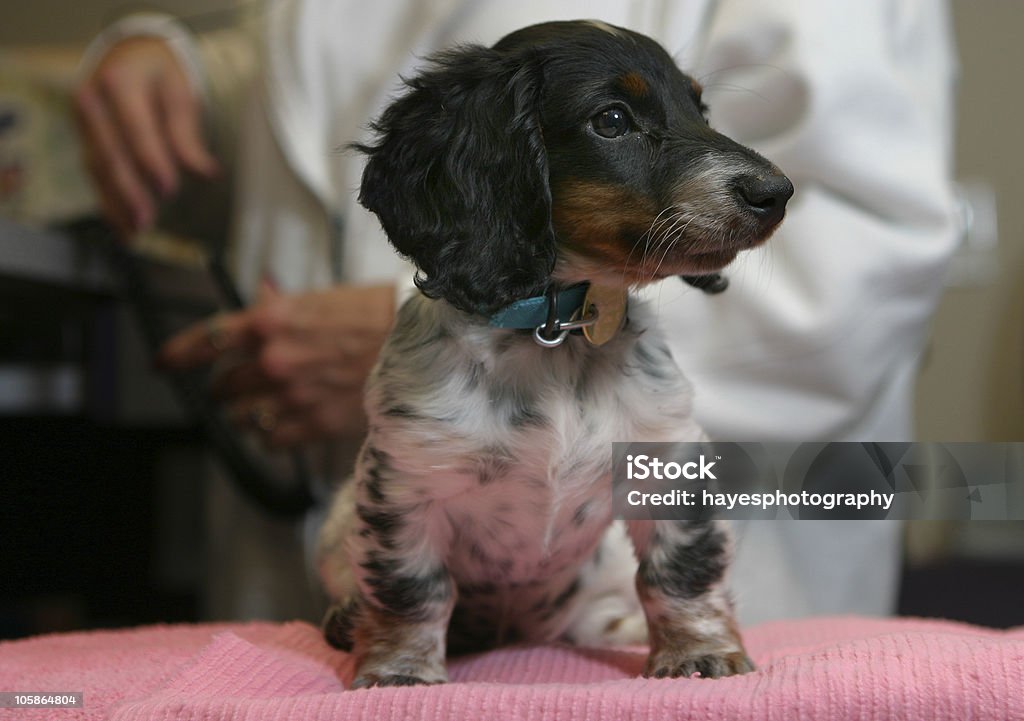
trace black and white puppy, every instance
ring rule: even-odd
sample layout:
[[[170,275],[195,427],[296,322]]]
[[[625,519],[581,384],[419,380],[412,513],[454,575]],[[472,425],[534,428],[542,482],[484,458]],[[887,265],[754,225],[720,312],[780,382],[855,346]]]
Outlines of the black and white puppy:
[[[376,143],[360,148],[369,156],[359,199],[378,216],[394,247],[417,264],[420,293],[403,306],[366,389],[369,432],[352,480],[338,492],[322,535],[319,570],[335,604],[325,622],[326,637],[358,658],[354,688],[444,682],[446,651],[477,649],[505,642],[566,641],[589,644],[651,641],[645,676],[722,676],[750,671],[724,584],[728,536],[716,523],[657,521],[611,523],[611,442],[702,440],[691,414],[691,391],[642,302],[630,299],[624,323],[616,323],[616,294],[668,276],[710,274],[770,236],[782,217],[793,187],[772,163],[708,127],[699,84],[678,70],[668,53],[648,37],[597,22],[557,22],[528,27],[490,47],[466,46],[438,55],[378,120]],[[565,330],[596,315],[612,323],[596,338]],[[605,291],[601,301],[579,301],[581,282]],[[505,322],[511,314],[530,326],[521,331]]]

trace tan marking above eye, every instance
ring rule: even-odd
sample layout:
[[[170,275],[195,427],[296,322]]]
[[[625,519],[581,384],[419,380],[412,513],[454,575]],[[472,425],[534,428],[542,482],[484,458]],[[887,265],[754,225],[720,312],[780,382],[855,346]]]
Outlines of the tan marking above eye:
[[[691,78],[690,80],[691,86],[694,92],[698,98],[700,98],[704,90],[702,85],[696,80]]]
[[[622,88],[633,97],[641,98],[647,95],[649,91],[649,86],[645,79],[637,72],[630,72],[620,78],[620,83]]]

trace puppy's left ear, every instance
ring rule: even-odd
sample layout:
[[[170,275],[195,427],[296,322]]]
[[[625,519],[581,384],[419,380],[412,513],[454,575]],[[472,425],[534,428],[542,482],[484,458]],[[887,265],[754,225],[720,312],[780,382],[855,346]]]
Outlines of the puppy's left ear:
[[[406,83],[410,89],[385,111],[374,127],[378,134],[376,144],[358,147],[370,157],[362,178],[359,202],[377,214],[392,244],[419,267],[416,283],[426,295],[447,300],[463,311],[489,314],[517,299],[541,293],[556,262],[547,159],[538,119],[540,71],[530,60],[480,46],[466,46],[435,56],[427,70]]]

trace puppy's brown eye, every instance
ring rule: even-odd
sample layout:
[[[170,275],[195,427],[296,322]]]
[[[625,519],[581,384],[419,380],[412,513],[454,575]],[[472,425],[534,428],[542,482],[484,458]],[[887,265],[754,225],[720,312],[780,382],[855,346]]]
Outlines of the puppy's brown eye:
[[[611,108],[598,114],[591,119],[591,125],[595,133],[605,138],[612,138],[619,137],[627,133],[631,130],[632,126],[629,116],[622,108]]]

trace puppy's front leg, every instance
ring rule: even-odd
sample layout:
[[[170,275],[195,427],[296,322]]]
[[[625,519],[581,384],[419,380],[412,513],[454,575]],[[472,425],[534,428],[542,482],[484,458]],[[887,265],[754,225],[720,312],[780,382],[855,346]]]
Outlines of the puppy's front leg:
[[[636,580],[637,590],[648,621],[651,650],[644,673],[648,677],[687,677],[697,672],[707,679],[749,672],[754,668],[743,647],[733,614],[732,605],[723,583],[728,560],[728,536],[724,526],[712,521],[659,521],[629,521],[628,527],[639,562]]]
[[[440,683],[448,680],[444,662],[447,630],[456,595],[454,583],[444,563],[448,535],[430,502],[402,504],[373,485],[378,482],[372,475],[357,488],[356,521],[349,547],[359,591],[352,633],[357,670],[352,688]]]
[[[393,609],[382,609],[367,601],[361,611],[354,632],[354,650],[357,672],[351,688],[401,686],[442,683],[448,680],[444,662],[446,637],[451,604],[440,604],[435,601],[421,606],[417,612],[410,605],[396,614]],[[410,577],[404,581],[427,588],[436,581],[425,578],[416,580]]]

